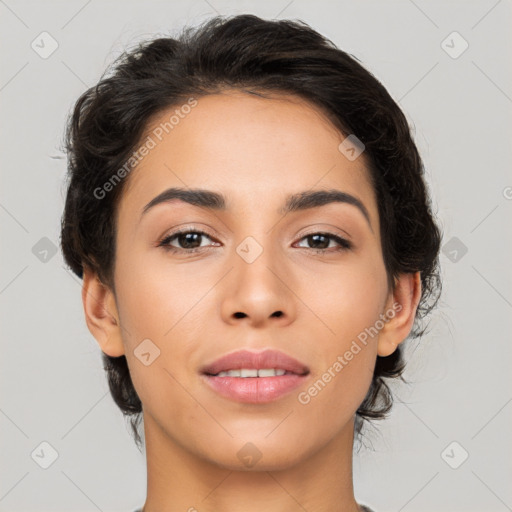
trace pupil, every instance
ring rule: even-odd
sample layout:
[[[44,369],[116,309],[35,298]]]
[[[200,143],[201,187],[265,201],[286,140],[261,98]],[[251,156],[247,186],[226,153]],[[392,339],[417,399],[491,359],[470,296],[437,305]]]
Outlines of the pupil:
[[[197,242],[197,239],[202,236],[198,233],[186,233],[188,234],[184,234],[180,235],[180,244],[184,245],[185,248],[193,248],[196,246],[192,247],[188,245],[191,241],[189,237],[195,237]],[[184,243],[181,242],[185,241],[184,242]]]
[[[187,248],[193,248],[198,246],[193,244],[199,240],[202,235],[198,233],[187,233],[179,235],[180,244]],[[310,241],[313,240],[313,245],[317,248],[327,248],[328,244],[327,237],[318,234],[316,235],[311,235],[308,237]],[[317,247],[319,243],[321,247]],[[191,243],[193,247],[190,246]]]
[[[326,245],[326,242],[325,242],[327,238],[323,235],[310,235],[310,237],[309,238],[314,240],[317,241],[318,241],[319,238],[323,238],[324,239],[324,243],[323,244],[321,243],[320,245],[324,246],[320,248],[327,248],[328,246],[328,241]],[[319,248],[318,246],[314,247],[317,248]]]

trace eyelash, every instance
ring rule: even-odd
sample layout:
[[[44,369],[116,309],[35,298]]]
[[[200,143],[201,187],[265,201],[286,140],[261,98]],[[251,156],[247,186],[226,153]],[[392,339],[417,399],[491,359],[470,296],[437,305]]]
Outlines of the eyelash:
[[[205,231],[186,229],[177,231],[170,235],[166,236],[160,240],[157,246],[162,247],[167,251],[174,253],[183,252],[189,254],[197,252],[206,247],[199,247],[191,249],[178,248],[168,244],[180,235],[193,233],[203,235],[211,239],[213,238]],[[316,235],[321,235],[331,239],[340,244],[340,247],[336,248],[335,251],[344,251],[351,250],[353,246],[352,243],[345,239],[331,233],[325,232],[312,232],[303,236],[300,240]],[[322,253],[331,252],[330,248],[320,249],[301,247],[303,249],[309,249],[318,253]]]

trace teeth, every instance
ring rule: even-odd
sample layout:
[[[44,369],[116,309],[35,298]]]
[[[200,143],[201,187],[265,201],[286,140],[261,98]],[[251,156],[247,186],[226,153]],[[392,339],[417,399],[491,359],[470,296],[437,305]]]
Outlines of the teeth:
[[[252,377],[268,377],[281,376],[285,374],[287,370],[281,369],[236,369],[234,370],[224,371],[220,372],[215,376],[220,377],[239,377],[243,378]]]
[[[260,372],[256,369],[240,369],[240,377],[258,377],[258,372]]]

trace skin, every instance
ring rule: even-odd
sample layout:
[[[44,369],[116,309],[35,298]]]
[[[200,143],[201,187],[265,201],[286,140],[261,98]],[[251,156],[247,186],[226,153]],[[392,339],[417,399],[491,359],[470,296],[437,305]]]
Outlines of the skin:
[[[273,94],[271,99],[228,89],[222,93],[199,98],[198,103],[142,161],[130,175],[117,210],[117,238],[114,291],[103,285],[91,269],[85,270],[82,295],[87,325],[105,354],[126,357],[135,387],[143,404],[148,478],[145,512],[176,511],[223,512],[359,511],[353,492],[352,461],[355,413],[369,389],[377,355],[389,356],[411,331],[421,291],[419,273],[401,275],[393,289],[388,289],[381,247],[377,204],[365,164],[365,154],[351,162],[337,149],[344,137],[315,106],[297,97]],[[254,350],[277,348],[307,364],[312,372],[302,387],[273,402],[265,404],[243,404],[220,396],[205,385],[198,371],[201,366],[239,348]],[[296,397],[319,379],[365,328],[371,326],[397,302],[401,308],[384,326],[308,404],[301,404]],[[288,194],[310,190],[338,189],[360,198],[369,212],[371,227],[358,209],[347,203],[335,203],[283,215],[278,213]],[[227,211],[211,211],[179,201],[154,206],[141,218],[143,206],[168,187],[203,188],[223,193],[228,199]],[[172,242],[182,253],[169,253],[157,243],[179,227],[208,231],[196,244],[203,248],[187,256],[184,238]],[[315,252],[316,243],[305,235],[327,232],[352,240],[351,250],[338,251],[335,239],[323,238],[324,253]],[[264,250],[254,262],[248,264],[236,251],[237,246],[250,235]],[[133,351],[147,338],[160,349],[160,355],[148,366],[143,365]],[[248,468],[236,453],[250,441],[262,455],[254,467]],[[155,118],[146,133],[170,116],[175,107]]]

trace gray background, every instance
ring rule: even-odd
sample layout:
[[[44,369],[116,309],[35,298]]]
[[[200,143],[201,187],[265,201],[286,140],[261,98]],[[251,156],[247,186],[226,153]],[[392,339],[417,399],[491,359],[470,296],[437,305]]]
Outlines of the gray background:
[[[79,281],[64,266],[60,252],[52,253],[59,240],[59,223],[64,201],[65,162],[60,148],[66,117],[75,100],[88,87],[96,83],[108,63],[128,44],[156,34],[173,34],[185,24],[196,24],[215,14],[253,13],[266,18],[300,18],[355,56],[382,81],[408,117],[426,166],[435,206],[444,233],[442,262],[445,293],[424,340],[407,345],[409,386],[399,385],[392,417],[366,432],[365,445],[354,455],[355,498],[382,511],[512,511],[511,421],[512,417],[511,355],[512,289],[510,220],[512,211],[511,134],[512,88],[511,51],[512,5],[510,1],[381,1],[349,2],[289,0],[278,2],[199,0],[180,2],[21,1],[0,0],[1,68],[0,86],[1,136],[0,222],[2,241],[0,268],[1,338],[0,403],[0,511],[130,511],[144,503],[146,487],[145,456],[137,450],[124,419],[110,397],[101,364],[99,347],[84,323]],[[51,50],[51,39],[40,40],[46,30],[58,44],[56,51],[45,59],[30,46],[34,40],[39,52]],[[46,470],[39,465],[50,462],[51,449],[40,443],[48,442],[59,456]],[[470,45],[461,55],[463,41],[454,30]]]

